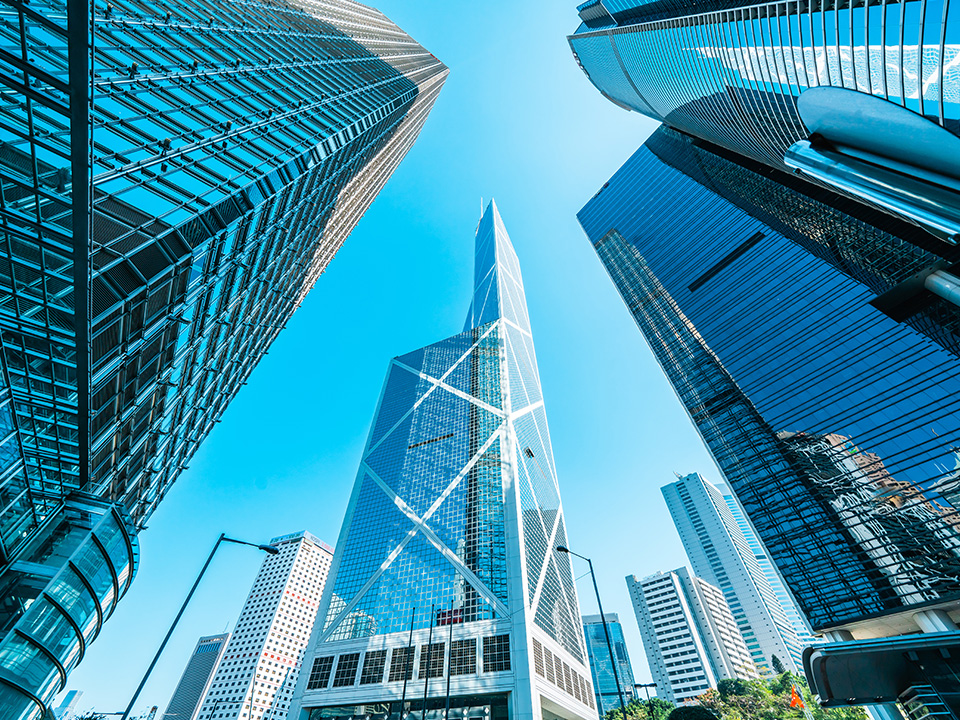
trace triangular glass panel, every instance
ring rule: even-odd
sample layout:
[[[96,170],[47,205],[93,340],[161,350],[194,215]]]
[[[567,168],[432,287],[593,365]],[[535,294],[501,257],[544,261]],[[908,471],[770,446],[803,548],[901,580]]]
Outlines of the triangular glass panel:
[[[410,506],[417,515],[422,516],[467,463],[472,454],[471,449],[478,439],[477,432],[487,432],[487,438],[500,423],[500,418],[441,387],[437,387],[365,458],[366,465]]]
[[[548,543],[549,538],[543,524],[540,509],[533,495],[525,467],[519,465],[520,475],[518,481],[521,492],[521,509],[524,533],[524,544],[527,573],[527,602],[532,602],[537,588],[544,561],[549,551]]]
[[[500,388],[500,354],[498,330],[488,323],[461,334],[468,340],[467,347],[476,344],[470,355],[457,365],[444,379],[445,383],[499,410],[502,406],[502,398]]]
[[[354,506],[350,528],[344,541],[343,556],[337,575],[333,592],[341,608],[353,599],[363,586],[374,574],[388,556],[403,540],[414,525],[397,507],[369,475],[364,474],[357,500]],[[334,620],[338,613],[333,603],[327,616],[328,622]],[[377,518],[376,526],[371,527],[365,522],[366,518]]]
[[[415,403],[417,399],[431,388],[432,384],[416,375],[391,363],[388,378],[381,396],[380,403],[368,442],[368,449],[375,446],[390,429],[394,427],[403,416]]]
[[[404,548],[364,596],[348,618],[349,622],[342,624],[328,640],[336,640],[407,631],[413,616],[415,629],[426,628],[433,624],[439,624],[453,609],[453,617],[462,622],[494,618],[494,610],[439,551],[422,534],[418,534]]]
[[[507,599],[506,580],[506,540],[504,524],[502,470],[499,440],[495,440],[451,493],[425,523],[453,553],[457,555],[467,568],[475,574],[492,594],[505,603]]]
[[[422,372],[434,378],[439,379],[452,367],[456,364],[469,349],[474,342],[468,331],[398,357],[395,360],[418,372]]]
[[[534,412],[530,412],[514,420],[514,429],[518,444],[518,452],[519,462],[525,467],[530,479],[539,508],[555,510],[559,509],[560,501],[555,475],[542,443],[541,435],[537,431]]]

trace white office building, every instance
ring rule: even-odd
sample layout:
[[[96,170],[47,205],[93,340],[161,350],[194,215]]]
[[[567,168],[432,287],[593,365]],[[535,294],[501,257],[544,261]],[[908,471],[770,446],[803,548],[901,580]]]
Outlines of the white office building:
[[[202,700],[209,688],[228,644],[230,633],[200,637],[163,716],[161,720],[195,720]]]
[[[721,589],[737,622],[739,629],[757,667],[764,673],[773,673],[771,658],[776,655],[788,670],[801,671],[802,644],[778,597],[758,562],[754,551],[719,490],[697,473],[692,473],[661,489],[695,575]]]
[[[334,550],[307,531],[274,538],[270,543],[278,548],[279,554],[266,556],[252,587],[215,675],[206,693],[196,720],[280,720],[287,717],[290,701],[300,670],[304,651],[312,631]]]
[[[722,592],[716,587],[692,575],[685,567],[669,572],[660,572],[640,580],[633,575],[626,578],[653,680],[657,685],[657,695],[676,704],[695,698],[711,688],[715,688],[720,680],[733,678],[752,679],[759,676],[733,616]]]

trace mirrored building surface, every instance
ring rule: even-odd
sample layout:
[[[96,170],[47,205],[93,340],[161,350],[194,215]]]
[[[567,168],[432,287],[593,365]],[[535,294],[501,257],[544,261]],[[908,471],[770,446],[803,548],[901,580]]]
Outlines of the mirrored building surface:
[[[834,639],[873,638],[924,631],[955,631],[960,612],[960,535],[951,490],[956,484],[956,449],[960,440],[960,360],[955,342],[955,307],[940,299],[901,305],[894,314],[884,299],[901,279],[931,263],[949,262],[949,249],[878,212],[822,190],[792,184],[787,176],[672,129],[660,128],[579,213],[580,222],[706,444],[812,627]]]
[[[808,88],[826,86],[850,89],[887,100],[928,119],[952,133],[960,133],[960,7],[948,0],[909,0],[905,2],[839,4],[817,0],[808,4],[785,1],[749,3],[738,0],[700,0],[691,3],[672,0],[589,0],[578,7],[582,24],[568,39],[578,62],[593,84],[612,101],[754,159],[782,169],[786,148],[809,134],[797,110],[797,98]]]
[[[620,692],[622,692],[624,703],[628,703],[636,697],[635,680],[618,613],[604,613],[610,645],[607,645],[607,636],[604,632],[604,624],[600,615],[585,615],[582,619],[597,703],[598,714],[602,718],[611,710],[620,708]],[[612,647],[615,662],[611,660],[610,653]]]
[[[333,568],[294,699],[292,717],[300,720],[363,715],[383,720],[418,712],[439,718],[448,706],[454,717],[592,718],[596,711],[569,555],[553,552],[566,542],[564,519],[519,264],[496,206],[490,203],[477,228],[474,293],[463,333],[392,359],[336,549]]]
[[[248,3],[39,0],[0,6],[0,211],[4,219],[0,249],[0,583],[8,583],[34,542],[43,542],[76,491],[112,502],[130,521],[129,546],[145,522],[417,137],[446,75],[446,67],[380,13],[348,0]],[[60,687],[20,674],[30,718]],[[2,634],[10,632],[33,598],[12,593],[4,598]],[[21,712],[2,706],[4,718]]]

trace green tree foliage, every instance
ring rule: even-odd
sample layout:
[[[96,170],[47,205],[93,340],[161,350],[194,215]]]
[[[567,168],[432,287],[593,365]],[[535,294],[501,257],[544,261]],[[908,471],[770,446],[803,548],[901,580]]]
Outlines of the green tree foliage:
[[[774,653],[771,657],[771,663],[774,670],[776,674],[781,675],[786,672],[786,669],[782,662]]]
[[[654,697],[649,702],[644,699],[633,699],[626,706],[628,720],[666,720],[675,706],[671,703],[663,699]],[[622,720],[622,711],[618,708],[607,712],[604,720]]]
[[[745,680],[737,678],[738,679],[727,679],[721,680],[718,684],[717,691],[724,700],[731,696],[741,696],[749,694],[749,683]]]
[[[868,720],[863,708],[857,707],[828,710],[820,707],[810,693],[802,676],[789,672],[785,672],[775,677],[755,680],[723,680],[718,685],[718,689],[705,692],[696,699],[696,705],[684,705],[664,715],[645,715],[642,707],[637,715],[632,711],[633,703],[628,707],[628,717],[655,720],[811,720]],[[794,686],[805,707],[791,707]],[[608,713],[607,720],[620,720],[619,709],[613,719]]]

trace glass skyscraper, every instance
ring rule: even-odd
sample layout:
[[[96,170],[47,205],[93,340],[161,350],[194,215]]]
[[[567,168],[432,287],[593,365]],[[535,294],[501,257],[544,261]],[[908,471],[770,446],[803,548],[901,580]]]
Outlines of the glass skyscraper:
[[[942,242],[880,212],[807,184],[706,142],[662,127],[579,212],[580,222],[693,421],[813,628],[835,639],[862,639],[932,630],[955,630],[960,614],[960,514],[944,489],[955,485],[955,450],[960,442],[960,362],[956,342],[956,307],[941,299],[901,304],[895,313],[884,297],[928,264],[950,262]]]
[[[0,716],[34,718],[59,689],[127,588],[137,560],[137,534],[416,138],[447,74],[444,66],[380,13],[348,0],[253,3],[39,0],[0,6],[0,210],[4,218],[0,251],[0,598]]]
[[[583,625],[597,705],[598,714],[602,719],[609,710],[620,709],[620,701],[617,684],[617,678],[626,704],[635,698],[634,677],[631,664],[618,614],[614,613],[604,613],[616,664],[617,677],[614,676],[614,665],[611,660],[603,623],[600,615],[591,615],[583,616]]]
[[[723,499],[754,556],[761,571],[764,575],[793,629],[801,649],[810,645],[814,642],[807,622],[799,611],[776,568],[770,559],[765,547],[761,543],[736,498],[728,490],[724,490]]]
[[[570,559],[553,549],[568,542],[518,259],[494,203],[490,202],[477,227],[474,294],[462,333],[392,359],[336,548],[332,572],[294,698],[292,716],[300,720],[350,716],[386,720],[413,713],[440,719],[448,706],[453,717],[487,719],[594,718],[596,711]]]
[[[837,5],[823,1],[804,6],[785,0],[755,4],[737,0],[698,0],[689,4],[669,0],[591,0],[578,6],[581,24],[568,40],[583,70],[598,89],[619,104],[763,162],[782,167],[786,147],[807,135],[795,103],[806,88],[821,86],[848,88],[887,99],[930,119],[953,133],[960,133],[960,8],[948,0],[913,0],[892,4]]]

